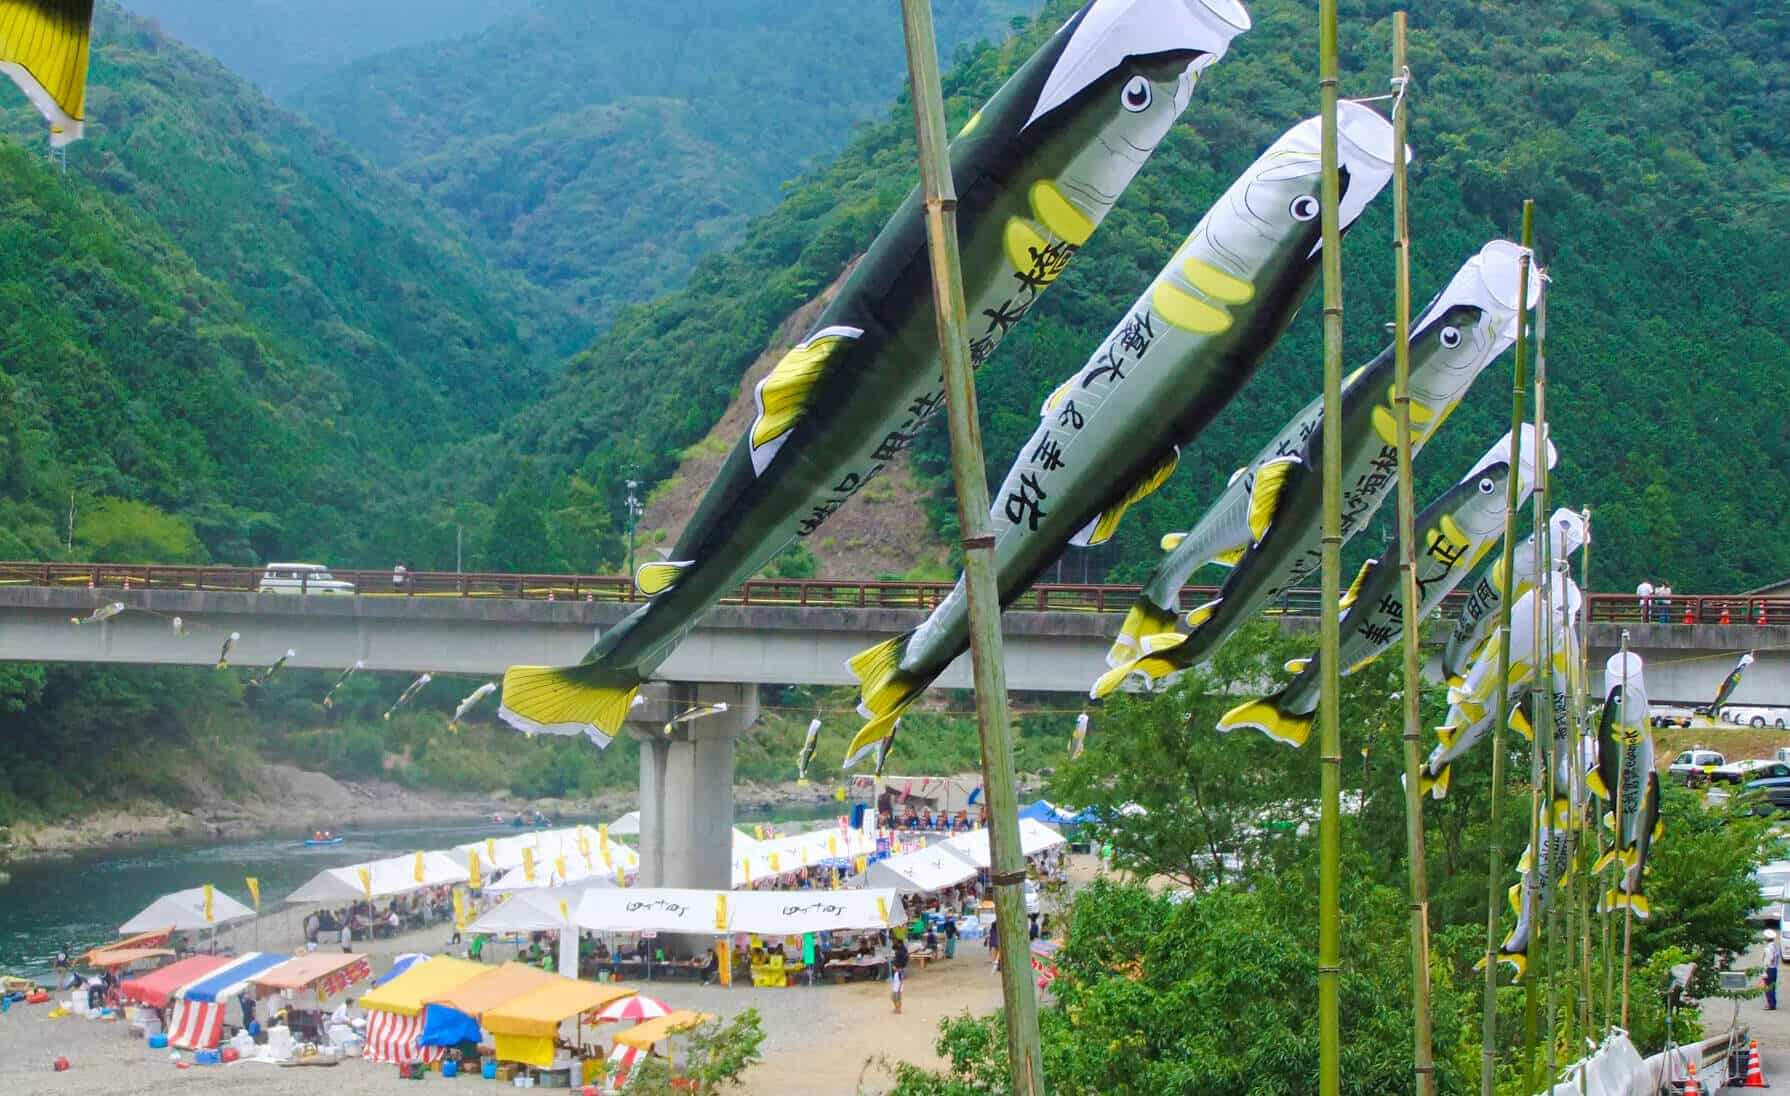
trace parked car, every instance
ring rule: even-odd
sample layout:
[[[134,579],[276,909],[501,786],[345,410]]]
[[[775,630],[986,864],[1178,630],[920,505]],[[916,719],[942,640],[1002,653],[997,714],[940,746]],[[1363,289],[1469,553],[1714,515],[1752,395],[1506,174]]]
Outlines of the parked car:
[[[1668,767],[1669,775],[1688,785],[1703,784],[1714,770],[1726,764],[1726,758],[1718,752],[1704,748],[1694,748],[1678,754]]]
[[[1775,861],[1761,866],[1754,871],[1753,876],[1760,888],[1763,905],[1748,917],[1749,922],[1777,929],[1783,920],[1785,899],[1790,896],[1790,861]]]
[[[1688,709],[1660,707],[1656,706],[1651,708],[1649,714],[1651,725],[1656,728],[1677,727],[1689,728],[1692,724],[1692,714]]]
[[[1722,720],[1729,723],[1760,728],[1772,726],[1780,730],[1790,728],[1790,712],[1780,708],[1768,708],[1752,706],[1729,706],[1723,708],[1720,713]]]
[[[271,563],[266,566],[258,587],[260,593],[291,594],[350,595],[356,592],[352,583],[336,579],[324,565],[308,563]]]
[[[1744,785],[1743,792],[1761,792],[1763,797],[1755,808],[1755,813],[1762,815],[1770,814],[1774,811],[1790,811],[1790,776],[1753,779]]]
[[[1780,760],[1758,759],[1744,759],[1720,766],[1707,774],[1710,784],[1738,785],[1760,779],[1790,777],[1790,764]]]

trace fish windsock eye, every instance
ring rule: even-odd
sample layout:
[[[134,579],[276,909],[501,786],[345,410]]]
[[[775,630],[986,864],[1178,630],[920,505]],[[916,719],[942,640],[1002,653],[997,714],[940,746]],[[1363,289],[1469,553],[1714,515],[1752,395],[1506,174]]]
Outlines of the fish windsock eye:
[[[1123,87],[1121,95],[1122,104],[1126,110],[1134,113],[1141,112],[1149,107],[1154,96],[1150,82],[1144,77],[1140,75],[1131,77]]]
[[[1492,494],[1495,489],[1495,484],[1493,479],[1489,477],[1483,477],[1478,483],[1478,489],[1480,493],[1487,495]]]
[[[1458,347],[1462,341],[1462,335],[1459,329],[1453,326],[1444,326],[1439,333],[1439,339],[1443,348],[1452,349]]]
[[[1321,206],[1318,198],[1308,195],[1302,195],[1293,199],[1289,207],[1289,212],[1294,219],[1301,222],[1308,222],[1318,217],[1321,211]]]

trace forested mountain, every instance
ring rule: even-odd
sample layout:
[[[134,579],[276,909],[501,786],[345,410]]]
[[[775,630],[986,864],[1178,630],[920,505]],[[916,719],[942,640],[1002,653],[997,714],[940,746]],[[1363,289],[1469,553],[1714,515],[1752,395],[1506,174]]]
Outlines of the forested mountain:
[[[1790,199],[1790,139],[1779,122],[1790,109],[1790,16],[1745,3],[1714,5],[1688,0],[1573,0],[1549,6],[1440,0],[1412,11],[1415,288],[1421,302],[1489,237],[1514,234],[1523,197],[1538,200],[1538,249],[1553,281],[1548,336],[1551,414],[1561,455],[1555,498],[1595,509],[1594,585],[1609,587],[1665,576],[1680,590],[1740,588],[1790,573],[1790,434],[1781,424],[1790,396],[1790,284],[1777,274],[1790,260],[1782,219]],[[626,314],[569,368],[548,398],[522,411],[496,444],[572,465],[627,452],[660,481],[726,408],[742,373],[780,323],[865,247],[912,182],[911,115],[899,105],[743,231],[738,245],[699,264],[687,288]],[[1184,119],[1033,317],[1004,342],[979,381],[991,479],[996,482],[1033,426],[1039,400],[1082,361],[1218,193],[1277,133],[1316,108],[1310,7],[1293,0],[1252,3],[1255,26],[1206,77]],[[1160,534],[1184,526],[1258,445],[1319,386],[1319,322],[1308,307],[1258,377],[1182,458],[1178,475],[1144,505],[1094,561],[1093,575],[1136,579],[1154,563]],[[1346,250],[1348,361],[1362,362],[1381,348],[1391,303],[1388,194],[1355,227]],[[1488,375],[1422,458],[1419,502],[1455,479],[1508,424],[1508,358]],[[946,80],[952,125],[959,124],[1073,8],[1059,1],[1013,41],[976,52]],[[1362,97],[1386,92],[1391,0],[1343,4],[1345,92]],[[915,454],[918,471],[941,489],[935,532],[955,524],[944,502],[944,431],[934,426]]]
[[[166,33],[213,56],[269,94],[280,99],[350,63],[384,51],[439,41],[472,33],[529,6],[534,0],[275,0],[119,0],[126,9],[155,20]]]
[[[410,193],[210,60],[163,37],[137,18],[104,7],[96,17],[87,139],[69,149],[67,173],[51,175],[33,156],[42,146],[42,122],[8,82],[0,93],[0,131],[18,138],[7,150],[7,170],[21,182],[6,195],[21,215],[5,222],[19,244],[8,284],[30,295],[34,310],[64,309],[53,322],[86,340],[53,337],[51,328],[9,326],[10,351],[0,363],[41,425],[43,462],[81,495],[151,502],[202,520],[201,542],[215,558],[248,562],[276,553],[384,563],[401,551],[398,503],[414,494],[413,471],[444,444],[490,426],[532,391],[581,330],[522,279],[490,268],[454,230],[437,222]],[[138,306],[193,334],[198,348],[159,354],[150,348],[161,329],[127,320]],[[154,398],[200,399],[188,386],[222,377],[216,396],[243,407],[169,411]],[[129,300],[117,300],[107,280],[134,277]],[[29,294],[48,270],[60,294]],[[57,352],[84,350],[85,360],[64,366]],[[117,401],[83,396],[116,385]],[[47,251],[49,267],[28,265]]]
[[[556,290],[582,314],[603,323],[619,308],[680,285],[697,257],[732,246],[748,218],[774,205],[781,185],[811,159],[838,150],[855,124],[878,114],[901,88],[905,73],[897,5],[840,5],[830,0],[707,0],[670,4],[647,0],[541,0],[526,12],[459,41],[396,51],[354,64],[294,96],[297,107],[379,164],[415,183],[445,207],[503,263]],[[947,60],[959,43],[1006,34],[1008,16],[1033,10],[1037,0],[944,0],[936,4],[941,50]]]

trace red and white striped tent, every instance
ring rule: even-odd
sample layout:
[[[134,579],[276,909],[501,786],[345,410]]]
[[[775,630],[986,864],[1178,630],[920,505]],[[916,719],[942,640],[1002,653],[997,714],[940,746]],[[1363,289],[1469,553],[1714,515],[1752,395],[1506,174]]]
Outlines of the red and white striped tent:
[[[401,975],[363,995],[358,1002],[368,1012],[363,1057],[372,1062],[406,1062],[439,1060],[445,1052],[445,1047],[422,1047],[418,1042],[423,1030],[425,1005],[463,984],[493,970],[481,964],[447,957],[437,957],[415,962]]]
[[[367,1061],[388,1063],[439,1060],[445,1053],[445,1047],[421,1047],[418,1042],[422,1032],[424,1019],[421,1014],[408,1016],[386,1011],[368,1012],[363,1056]]]
[[[292,956],[276,953],[250,952],[175,992],[173,996],[174,1007],[168,1030],[170,1046],[188,1050],[217,1048],[221,1040],[226,1008],[249,984],[249,979],[272,968],[291,961]]]
[[[667,1015],[673,1010],[662,1001],[642,994],[635,995],[619,999],[604,1007],[598,1014],[598,1021],[626,1021],[639,1022]]]
[[[626,1086],[630,1071],[642,1056],[643,1052],[633,1047],[617,1043],[609,1056],[607,1064],[607,1088],[619,1090]]]

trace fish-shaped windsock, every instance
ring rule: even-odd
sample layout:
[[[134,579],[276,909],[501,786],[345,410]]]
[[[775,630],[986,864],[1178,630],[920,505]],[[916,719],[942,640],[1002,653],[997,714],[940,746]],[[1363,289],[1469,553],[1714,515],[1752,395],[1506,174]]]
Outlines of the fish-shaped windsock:
[[[1600,901],[1600,911],[1629,907],[1637,917],[1647,918],[1651,908],[1644,892],[1644,869],[1650,845],[1661,836],[1655,744],[1650,726],[1643,660],[1636,653],[1617,653],[1607,661],[1604,680],[1605,708],[1600,719],[1598,764],[1586,777],[1591,792],[1611,804],[1604,823],[1614,831],[1612,845],[1592,868],[1596,874],[1615,861],[1623,865],[1619,881]]]
[[[488,682],[481,685],[468,695],[457,705],[449,722],[449,729],[456,729],[460,721],[468,712],[487,696],[497,690],[497,684],[493,682]]]
[[[754,388],[755,413],[665,561],[642,566],[637,582],[654,599],[608,631],[575,668],[513,667],[505,674],[502,716],[521,730],[608,738],[625,720],[630,697],[670,654],[705,611],[797,538],[809,536],[910,446],[944,401],[922,199],[918,189],[908,195],[806,335]],[[980,365],[1068,266],[1189,103],[1197,79],[1250,23],[1238,0],[1092,0],[1072,16],[965,125],[950,146],[971,361]]]
[[[1472,570],[1501,537],[1511,454],[1508,433],[1458,482],[1416,516],[1417,580],[1421,616],[1433,610]],[[1400,570],[1401,546],[1396,535],[1378,558],[1367,561],[1342,600],[1340,663],[1345,676],[1367,665],[1400,640],[1404,633]],[[1226,732],[1241,727],[1254,727],[1275,740],[1297,745],[1305,742],[1318,704],[1321,668],[1317,654],[1288,663],[1287,669],[1298,676],[1279,693],[1232,708],[1219,720],[1218,729]],[[1534,485],[1533,428],[1527,424],[1519,492],[1525,498]]]
[[[84,101],[88,74],[93,0],[0,0],[0,72],[10,77],[50,125],[52,147],[61,148],[83,136]]]
[[[887,726],[883,737],[869,741],[854,740],[852,747],[847,752],[841,768],[849,770],[867,757],[874,757],[874,774],[880,776],[893,746],[900,723],[899,717]]]
[[[1498,674],[1500,642],[1496,635],[1483,647],[1462,684],[1449,690],[1450,709],[1443,725],[1437,728],[1438,743],[1425,762],[1420,787],[1436,799],[1445,798],[1451,781],[1452,763],[1472,750],[1488,733],[1496,716],[1497,692],[1502,684],[1509,702],[1509,725],[1529,738],[1534,735],[1522,703],[1540,656],[1535,649],[1535,618],[1540,609],[1538,594],[1533,589],[1515,602],[1511,613],[1509,674],[1501,683]],[[1583,599],[1576,586],[1562,574],[1553,576],[1553,680],[1555,690],[1564,695],[1569,681],[1568,652],[1575,649],[1566,632],[1567,626]]]
[[[1169,591],[1151,578],[1128,620],[1136,649],[1095,682],[1090,695],[1103,698],[1136,674],[1151,687],[1207,660],[1239,629],[1282,594],[1318,571],[1321,560],[1323,426],[1319,423],[1295,452],[1269,460],[1254,473],[1231,536],[1245,546],[1216,598],[1185,615],[1186,636],[1162,629],[1164,618],[1156,598],[1167,599]],[[1462,298],[1444,306],[1445,297],[1427,309],[1409,336],[1414,453],[1449,416],[1486,365],[1515,337],[1517,261],[1501,248],[1493,254],[1513,260],[1464,270],[1455,279],[1467,287]],[[1345,541],[1364,528],[1396,486],[1397,453],[1392,409],[1395,348],[1389,347],[1344,383],[1341,412],[1341,530]],[[1121,640],[1112,653],[1122,659],[1128,649]],[[1509,269],[1507,293],[1495,287],[1505,284],[1504,267]]]
[[[356,672],[364,668],[365,662],[357,659],[353,664],[342,673],[326,694],[322,701],[322,706],[328,708],[332,707],[334,696]]]
[[[125,604],[121,602],[112,602],[94,609],[86,618],[76,617],[69,618],[72,624],[80,625],[104,622],[124,612],[126,608]]]
[[[252,679],[249,684],[254,687],[265,687],[277,673],[297,652],[293,649],[288,649],[285,653]]]
[[[173,633],[180,636],[184,636],[188,634],[182,617],[177,615],[171,618],[171,629]]]
[[[1493,240],[1467,261],[1412,325],[1413,372],[1411,376],[1414,453],[1419,451],[1453,410],[1479,372],[1513,343],[1522,247],[1504,240]],[[1314,399],[1280,429],[1248,464],[1234,471],[1221,494],[1185,534],[1170,534],[1161,540],[1166,555],[1152,572],[1107,656],[1107,665],[1114,668],[1138,656],[1145,636],[1173,633],[1179,613],[1179,591],[1205,563],[1234,566],[1254,540],[1249,520],[1250,501],[1257,475],[1273,461],[1300,455],[1321,421],[1322,399]],[[1396,420],[1389,400],[1395,365],[1390,349],[1348,378],[1346,383],[1387,390],[1387,402],[1374,408],[1374,429],[1387,439],[1396,437]],[[1429,348],[1428,368],[1419,368],[1415,352]],[[1540,281],[1531,282],[1530,305],[1539,298]]]
[[[1089,726],[1089,713],[1083,712],[1078,714],[1072,734],[1068,756],[1072,760],[1079,758],[1085,749],[1086,738]]]
[[[1445,680],[1452,685],[1458,684],[1497,622],[1503,577],[1502,558],[1493,559],[1469,589],[1469,595],[1456,620],[1444,647],[1441,666]],[[1552,558],[1558,566],[1586,543],[1587,527],[1582,514],[1562,507],[1555,511],[1549,522],[1552,544]],[[1533,587],[1533,580],[1538,568],[1535,538],[1533,534],[1519,542],[1513,552],[1512,598],[1521,596]]]
[[[390,720],[393,714],[415,697],[432,679],[432,675],[428,673],[423,673],[409,685],[383,715],[383,720]]]
[[[1714,698],[1703,711],[1712,716],[1718,716],[1721,708],[1738,688],[1746,670],[1755,660],[1755,652],[1749,651],[1741,655],[1718,689]]]
[[[228,657],[234,646],[241,638],[239,632],[232,631],[222,643],[216,663],[216,668],[221,670],[228,667]]]
[[[1245,384],[1308,296],[1320,266],[1318,118],[1301,122],[1278,139],[1227,189],[1082,367],[1044,400],[1035,433],[1023,444],[991,504],[996,580],[1003,605],[1020,596],[1069,543],[1098,544],[1110,538],[1126,509],[1159,487],[1173,473],[1179,446],[1194,438]],[[967,648],[969,635],[966,588],[961,581],[918,628],[860,653],[848,664],[861,685],[861,711],[870,718],[856,744],[882,738],[884,728]],[[1344,225],[1351,223],[1391,176],[1392,127],[1369,108],[1349,103],[1340,114]]]
[[[1521,981],[1527,970],[1529,946],[1536,921],[1546,915],[1560,887],[1571,879],[1571,831],[1579,827],[1569,803],[1563,799],[1556,801],[1552,810],[1543,817],[1537,841],[1526,847],[1518,866],[1520,881],[1509,888],[1508,897],[1517,921],[1498,948],[1498,960],[1514,968],[1516,981]],[[1483,958],[1475,968],[1483,968]]]
[[[804,741],[798,752],[797,760],[798,784],[803,785],[808,784],[806,772],[817,748],[822,722],[820,718],[814,718],[808,727]]]

